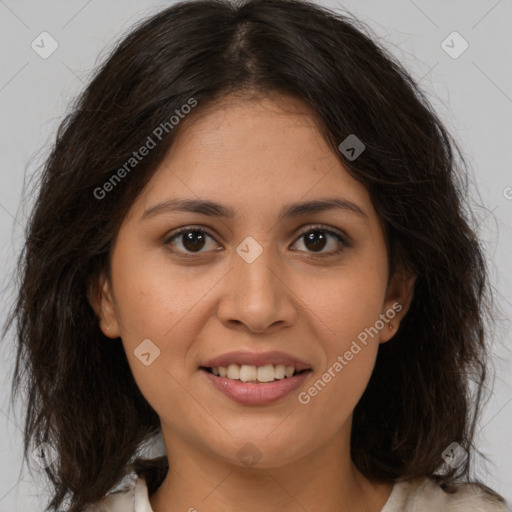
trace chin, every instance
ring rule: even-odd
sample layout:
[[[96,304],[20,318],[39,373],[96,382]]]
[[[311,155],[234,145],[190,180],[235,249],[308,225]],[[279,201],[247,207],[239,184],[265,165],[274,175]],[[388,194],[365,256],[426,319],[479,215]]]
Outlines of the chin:
[[[274,433],[269,436],[267,432],[272,432],[272,428],[275,429],[275,421],[273,427],[267,430],[256,432],[252,435],[248,432],[239,438],[235,436],[226,440],[227,447],[223,442],[223,446],[215,445],[215,452],[227,462],[237,466],[258,469],[268,469],[282,466],[292,463],[299,458],[307,454],[311,446],[300,446],[300,440],[296,440],[285,432],[280,435]],[[294,447],[293,451],[289,448]]]

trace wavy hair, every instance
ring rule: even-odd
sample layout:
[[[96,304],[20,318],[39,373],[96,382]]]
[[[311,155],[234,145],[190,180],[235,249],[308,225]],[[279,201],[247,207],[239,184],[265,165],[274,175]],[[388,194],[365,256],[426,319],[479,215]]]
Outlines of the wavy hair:
[[[367,27],[356,19],[304,0],[194,0],[177,3],[138,23],[109,53],[58,128],[56,139],[39,177],[37,197],[27,225],[25,243],[19,258],[18,294],[4,330],[4,337],[14,323],[17,352],[12,393],[12,401],[22,387],[28,391],[24,432],[24,459],[31,447],[47,441],[59,456],[45,471],[54,488],[49,509],[68,501],[68,512],[76,512],[104,497],[130,469],[146,477],[150,494],[161,484],[168,470],[167,456],[147,459],[136,455],[140,447],[160,429],[159,417],[138,389],[119,339],[113,342],[104,336],[88,299],[98,274],[110,270],[110,253],[124,216],[173,144],[181,125],[165,132],[154,149],[130,172],[110,187],[107,198],[98,198],[98,192],[162,124],[193,97],[198,102],[193,114],[198,116],[232,93],[264,96],[276,91],[302,100],[315,115],[323,137],[352,176],[367,187],[375,209],[387,228],[390,272],[405,271],[417,275],[412,304],[393,340],[380,346],[372,378],[354,411],[351,444],[352,460],[360,472],[371,481],[388,482],[424,477],[435,479],[446,489],[470,476],[476,423],[480,413],[488,358],[488,326],[492,296],[483,250],[475,234],[473,215],[465,206],[465,159],[418,85],[399,62],[377,43]],[[458,469],[443,465],[442,452],[453,442],[458,442],[470,455]],[[350,134],[356,134],[367,148],[355,161],[348,160],[337,147]]]

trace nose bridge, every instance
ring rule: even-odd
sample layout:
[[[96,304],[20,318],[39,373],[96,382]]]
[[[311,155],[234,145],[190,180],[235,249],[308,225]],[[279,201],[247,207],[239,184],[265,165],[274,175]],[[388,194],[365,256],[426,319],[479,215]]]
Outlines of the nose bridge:
[[[240,288],[240,299],[248,294],[260,296],[265,295],[268,301],[270,295],[275,297],[276,277],[276,268],[278,264],[273,248],[270,245],[270,237],[266,237],[261,243],[251,236],[247,236],[239,245],[236,249],[236,255],[234,258],[234,268],[233,270],[236,274],[236,281]]]
[[[223,321],[234,321],[245,324],[253,330],[262,330],[279,321],[290,322],[293,309],[288,292],[282,281],[281,263],[274,250],[269,245],[270,237],[267,237],[265,242],[261,244],[253,237],[247,237],[236,247],[236,252],[233,256],[233,263],[228,282],[228,287],[223,295],[222,303],[219,309],[219,313]]]

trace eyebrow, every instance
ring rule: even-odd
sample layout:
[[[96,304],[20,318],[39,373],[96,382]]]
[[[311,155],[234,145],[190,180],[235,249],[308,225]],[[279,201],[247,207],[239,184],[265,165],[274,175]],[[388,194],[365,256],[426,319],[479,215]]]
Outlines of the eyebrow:
[[[214,201],[209,200],[187,199],[170,199],[157,204],[147,209],[143,214],[140,220],[141,222],[160,214],[178,212],[187,212],[200,214],[213,217],[219,217],[230,219],[235,218],[235,213],[233,209]],[[305,202],[284,205],[279,214],[278,221],[288,218],[293,218],[305,215],[332,210],[342,210],[356,215],[367,221],[369,220],[367,214],[356,204],[346,199],[335,197],[322,199]]]

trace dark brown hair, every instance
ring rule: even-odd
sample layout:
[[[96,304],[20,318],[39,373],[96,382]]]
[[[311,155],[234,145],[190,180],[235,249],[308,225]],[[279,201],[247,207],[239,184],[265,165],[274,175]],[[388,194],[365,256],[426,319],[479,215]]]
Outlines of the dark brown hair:
[[[354,178],[366,185],[378,215],[384,220],[389,240],[390,272],[401,270],[417,275],[412,304],[393,340],[380,346],[371,380],[354,412],[350,453],[356,466],[369,480],[386,482],[423,477],[434,478],[445,486],[469,478],[487,363],[487,318],[491,296],[482,249],[472,229],[472,214],[464,208],[464,158],[422,92],[400,63],[374,42],[370,31],[355,19],[302,0],[250,0],[237,3],[220,0],[193,0],[173,5],[135,27],[112,51],[59,127],[55,143],[41,173],[37,198],[28,223],[26,241],[19,263],[19,294],[3,333],[16,320],[17,353],[12,400],[19,391],[22,378],[29,395],[24,430],[25,459],[30,448],[46,441],[55,448],[59,458],[45,470],[55,489],[49,508],[69,500],[69,512],[77,512],[103,497],[130,468],[146,476],[150,494],[160,485],[168,469],[167,457],[132,460],[137,448],[159,430],[159,418],[137,388],[120,341],[112,342],[101,333],[88,295],[99,272],[109,272],[109,254],[124,216],[175,140],[180,125],[166,131],[156,146],[100,198],[98,192],[163,123],[192,98],[198,102],[194,112],[204,112],[231,93],[262,95],[280,92],[302,100],[315,115],[324,138]],[[470,454],[456,470],[442,464],[442,452],[455,440]],[[364,142],[365,150],[356,160],[348,160],[337,147],[351,133]]]

